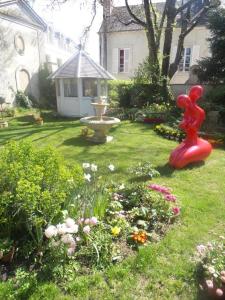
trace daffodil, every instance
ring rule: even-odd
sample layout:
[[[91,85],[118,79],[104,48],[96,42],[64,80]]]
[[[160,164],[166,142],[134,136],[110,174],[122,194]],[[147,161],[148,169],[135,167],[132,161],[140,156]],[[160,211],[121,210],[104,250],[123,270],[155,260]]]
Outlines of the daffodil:
[[[112,228],[111,231],[112,235],[114,236],[118,236],[121,230],[121,228],[117,226],[116,226]]]

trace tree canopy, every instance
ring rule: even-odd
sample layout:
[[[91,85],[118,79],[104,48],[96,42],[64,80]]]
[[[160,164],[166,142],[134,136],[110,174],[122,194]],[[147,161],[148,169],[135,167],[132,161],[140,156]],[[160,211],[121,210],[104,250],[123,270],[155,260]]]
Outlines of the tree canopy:
[[[199,62],[196,72],[201,82],[218,84],[225,83],[225,8],[219,8],[214,10],[209,14],[208,23],[208,27],[211,32],[211,36],[209,39],[211,53],[211,57],[202,58]]]

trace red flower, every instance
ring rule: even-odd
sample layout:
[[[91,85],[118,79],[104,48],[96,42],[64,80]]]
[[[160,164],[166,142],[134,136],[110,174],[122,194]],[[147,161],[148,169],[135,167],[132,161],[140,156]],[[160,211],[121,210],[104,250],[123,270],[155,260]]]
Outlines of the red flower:
[[[180,208],[178,207],[173,207],[172,210],[174,215],[178,215],[180,212]]]

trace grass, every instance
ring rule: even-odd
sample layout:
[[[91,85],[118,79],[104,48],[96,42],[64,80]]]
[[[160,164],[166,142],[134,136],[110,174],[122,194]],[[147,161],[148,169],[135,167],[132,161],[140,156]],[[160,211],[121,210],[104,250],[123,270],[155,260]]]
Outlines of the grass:
[[[182,210],[180,223],[175,225],[161,242],[141,249],[135,257],[130,257],[121,264],[113,266],[103,273],[97,273],[90,276],[80,276],[73,282],[67,284],[67,296],[52,284],[40,286],[31,299],[143,299],[189,299],[200,299],[197,282],[195,276],[195,265],[192,260],[196,245],[207,241],[224,232],[225,206],[225,187],[224,183],[225,173],[225,160],[224,149],[216,149],[205,163],[192,166],[182,170],[173,170],[167,164],[169,153],[178,143],[158,137],[149,125],[128,122],[126,121],[111,130],[114,139],[111,143],[103,145],[92,145],[80,136],[81,126],[78,120],[53,119],[45,116],[46,123],[42,126],[33,125],[29,116],[21,116],[11,120],[9,128],[0,131],[0,145],[4,145],[9,139],[30,139],[39,147],[50,144],[57,148],[71,165],[74,162],[94,162],[102,169],[110,163],[116,165],[116,171],[112,174],[112,178],[121,182],[137,180],[128,173],[127,169],[141,161],[149,161],[155,165],[162,175],[153,181],[170,186],[181,201]]]

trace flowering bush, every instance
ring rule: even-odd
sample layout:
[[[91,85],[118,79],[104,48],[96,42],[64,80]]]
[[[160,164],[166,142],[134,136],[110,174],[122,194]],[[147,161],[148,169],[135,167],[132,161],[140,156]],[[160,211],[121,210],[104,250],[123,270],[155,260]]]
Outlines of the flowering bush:
[[[225,239],[222,235],[219,241],[214,241],[210,242],[205,245],[198,245],[195,258],[198,263],[198,268],[203,278],[203,288],[212,296],[224,299],[225,295]]]
[[[146,177],[152,179],[154,177],[159,177],[160,175],[160,174],[154,167],[150,162],[139,162],[137,166],[130,168],[129,171],[132,174],[134,174],[139,177]]]
[[[172,194],[170,189],[165,187],[154,184],[147,186],[142,184],[126,187],[123,185],[111,187],[109,190],[111,199],[111,201],[106,212],[106,222],[111,226],[111,230],[114,237],[118,237],[125,236],[128,241],[135,243],[135,245],[145,244],[148,240],[155,240],[156,237],[164,233],[168,226],[180,212],[180,208],[174,203],[177,201],[176,197]]]
[[[53,251],[56,247],[64,256],[62,260],[64,264],[68,262],[68,258],[74,259],[81,264],[79,265],[84,265],[87,267],[92,267],[95,265],[101,268],[105,267],[111,263],[113,254],[112,247],[112,237],[110,233],[109,228],[104,222],[100,221],[95,217],[88,218],[80,218],[75,220],[71,218],[66,218],[64,222],[56,225],[52,225],[48,226],[45,230],[45,235],[50,242],[49,246]]]
[[[11,142],[1,150],[0,163],[0,238],[8,238],[14,241],[17,245],[20,252],[26,248],[32,252],[41,246],[43,236],[42,233],[42,228],[46,226],[49,222],[53,222],[61,217],[61,212],[71,195],[83,181],[83,174],[82,169],[78,166],[74,166],[70,169],[66,167],[62,158],[53,148],[46,148],[38,150],[28,142]]]
[[[164,137],[171,140],[182,141],[182,140],[185,136],[184,132],[183,132],[178,128],[174,128],[170,126],[162,124],[160,125],[155,126],[155,132]]]

